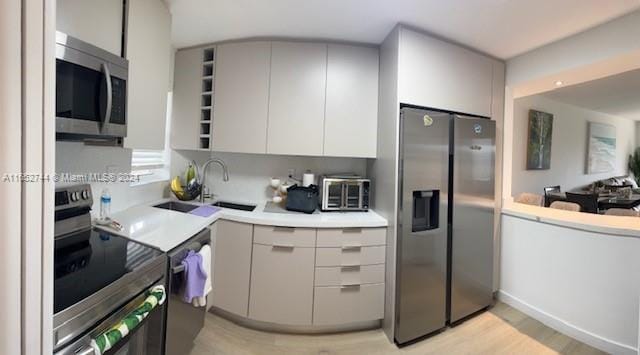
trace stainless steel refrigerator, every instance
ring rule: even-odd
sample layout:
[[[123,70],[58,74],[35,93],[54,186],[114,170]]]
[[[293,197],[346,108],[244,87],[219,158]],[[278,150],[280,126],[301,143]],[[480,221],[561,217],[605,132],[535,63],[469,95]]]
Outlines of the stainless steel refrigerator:
[[[489,306],[492,302],[495,150],[495,122],[488,119],[414,108],[402,107],[400,121],[398,233],[397,238],[397,271],[395,340],[399,344],[411,342],[461,320]]]

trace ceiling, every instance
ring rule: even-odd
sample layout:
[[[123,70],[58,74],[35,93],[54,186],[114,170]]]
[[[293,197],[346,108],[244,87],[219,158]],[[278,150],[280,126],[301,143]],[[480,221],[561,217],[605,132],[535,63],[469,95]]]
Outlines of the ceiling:
[[[616,116],[640,121],[640,69],[637,69],[608,77],[571,86],[563,87],[543,94],[543,96],[553,99],[553,100],[596,111]]]
[[[532,49],[579,32],[640,8],[640,0],[167,0],[173,16],[172,42],[178,48],[231,39],[268,36],[341,40],[380,44],[397,22],[417,27],[499,58],[507,59]]]

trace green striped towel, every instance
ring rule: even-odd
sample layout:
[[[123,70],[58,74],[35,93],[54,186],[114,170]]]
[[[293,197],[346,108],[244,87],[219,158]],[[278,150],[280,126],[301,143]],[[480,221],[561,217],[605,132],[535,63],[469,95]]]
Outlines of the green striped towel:
[[[119,341],[127,336],[129,332],[137,327],[157,305],[162,305],[166,298],[165,289],[163,285],[156,285],[149,290],[147,298],[138,307],[128,314],[119,322],[115,326],[99,335],[90,341],[96,355],[101,355],[110,349]]]

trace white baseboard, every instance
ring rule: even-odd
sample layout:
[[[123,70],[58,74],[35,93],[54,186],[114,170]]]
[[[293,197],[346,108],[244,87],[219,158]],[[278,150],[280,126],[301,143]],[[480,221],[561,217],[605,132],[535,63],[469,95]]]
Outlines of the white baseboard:
[[[603,337],[580,328],[544,311],[537,308],[517,298],[502,290],[498,290],[498,296],[499,300],[513,307],[553,329],[567,335],[593,347],[612,354],[631,354],[638,355],[640,351],[632,346],[620,343]]]

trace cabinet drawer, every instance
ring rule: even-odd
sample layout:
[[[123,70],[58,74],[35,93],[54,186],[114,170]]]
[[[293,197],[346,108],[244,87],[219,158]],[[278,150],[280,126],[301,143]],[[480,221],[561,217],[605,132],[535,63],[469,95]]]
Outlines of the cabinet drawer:
[[[367,285],[343,287],[315,287],[314,298],[314,308],[313,325],[331,325],[376,320],[384,317],[384,283]]]
[[[349,266],[360,265],[383,264],[385,263],[385,246],[373,246],[369,247],[339,248],[316,248],[316,266]]]
[[[384,271],[385,269],[385,264],[379,264],[375,265],[352,266],[342,267],[319,267],[315,269],[315,286],[339,286],[361,284],[367,284],[384,283],[385,275]]]
[[[319,229],[317,232],[317,247],[338,247],[361,246],[378,246],[386,244],[386,228],[346,228],[332,229]]]
[[[260,244],[272,246],[289,247],[315,247],[316,243],[316,230],[308,228],[297,228],[273,226],[255,225],[254,230],[254,244]]]

